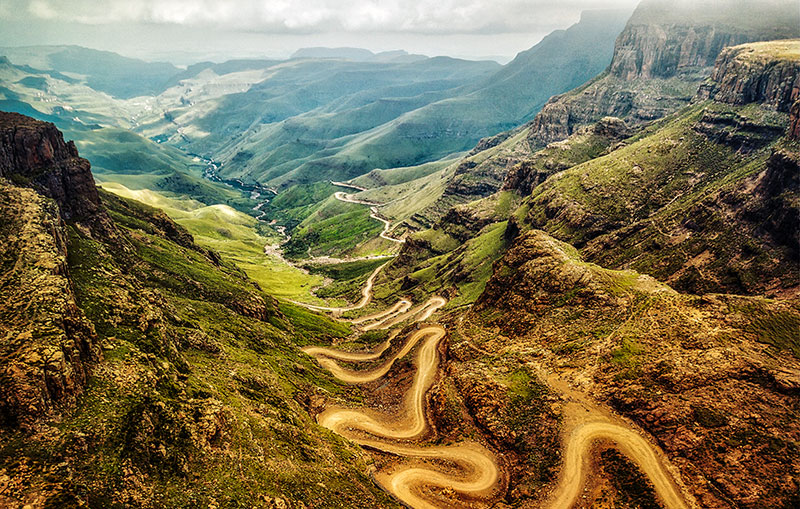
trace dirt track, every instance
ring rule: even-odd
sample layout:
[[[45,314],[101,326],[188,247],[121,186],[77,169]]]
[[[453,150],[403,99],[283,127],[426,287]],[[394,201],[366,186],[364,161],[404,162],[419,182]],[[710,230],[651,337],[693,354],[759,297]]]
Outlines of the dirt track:
[[[341,367],[338,361],[369,361],[378,359],[390,345],[388,341],[369,352],[348,352],[326,348],[310,347],[303,349],[335,376],[346,383],[364,383],[376,380],[387,374],[396,360],[406,356],[421,342],[415,356],[416,371],[411,387],[405,395],[401,415],[389,415],[369,409],[356,409],[333,406],[326,408],[317,418],[319,424],[359,444],[396,455],[414,459],[412,464],[402,464],[387,471],[376,473],[376,480],[399,499],[414,508],[439,507],[423,496],[419,491],[422,486],[434,486],[452,489],[461,494],[487,499],[493,495],[501,474],[493,454],[478,443],[468,442],[447,446],[426,446],[397,442],[422,438],[428,428],[425,410],[425,395],[436,377],[438,366],[438,346],[446,331],[441,325],[427,325],[409,335],[400,350],[371,370],[352,370]],[[412,309],[407,301],[400,301],[386,311],[359,319],[360,323],[373,321],[373,328],[387,328],[407,320],[424,321],[447,302],[440,297],[433,297],[426,302]],[[455,471],[441,471],[439,467],[424,463],[425,459],[447,460],[455,466]]]
[[[390,415],[370,409],[358,409],[330,406],[317,416],[319,424],[363,446],[404,457],[406,461],[375,475],[375,480],[404,503],[414,508],[429,508],[464,505],[451,499],[433,499],[424,495],[422,488],[431,487],[446,488],[471,499],[470,506],[482,507],[496,495],[501,474],[494,454],[479,443],[468,441],[453,445],[429,446],[407,442],[423,438],[428,428],[425,410],[425,395],[435,379],[438,368],[438,344],[446,333],[442,326],[431,324],[411,333],[398,351],[377,366],[367,370],[353,370],[342,367],[338,361],[355,362],[374,361],[381,358],[390,345],[393,337],[369,352],[348,352],[330,348],[310,347],[303,349],[343,382],[356,384],[374,381],[386,375],[397,360],[407,355],[421,342],[415,356],[416,371],[411,387],[405,395],[401,415]],[[695,506],[687,502],[661,451],[623,421],[611,418],[593,404],[588,404],[585,395],[579,395],[549,375],[549,383],[566,396],[575,396],[568,407],[564,444],[564,461],[558,484],[546,502],[546,506],[555,509],[569,508],[576,502],[585,483],[590,466],[591,446],[599,440],[612,440],[620,451],[634,461],[652,482],[660,499],[667,509],[684,509]],[[447,302],[440,297],[434,297],[411,310],[411,302],[402,300],[386,310],[352,321],[360,324],[372,322],[361,329],[380,328],[385,329],[408,320],[423,322]],[[370,277],[364,289],[362,301],[355,307],[327,309],[345,310],[362,308],[371,299],[372,283],[380,267]],[[425,461],[435,459],[435,465]]]
[[[552,496],[549,506],[553,509],[569,507],[577,500],[584,483],[589,465],[586,459],[593,444],[599,440],[609,440],[615,443],[618,449],[636,463],[653,484],[659,497],[667,509],[685,509],[689,507],[680,491],[675,485],[670,474],[665,468],[659,456],[654,453],[653,446],[635,431],[606,420],[600,420],[582,424],[576,427],[569,433],[564,454],[564,460],[559,484]]]
[[[379,236],[384,239],[397,243],[405,243],[405,239],[399,239],[389,236],[388,233],[391,228],[391,222],[388,220],[380,216],[377,207],[382,204],[369,201],[357,199],[343,192],[335,192],[334,196],[337,200],[348,203],[365,205],[370,207],[370,217],[380,222],[384,225],[383,229]],[[347,187],[354,187],[340,183],[336,183],[336,185]]]
[[[376,268],[367,280],[365,285],[362,289],[362,297],[360,301],[354,305],[342,307],[327,307],[292,301],[291,302],[316,311],[325,311],[337,313],[341,313],[362,308],[368,304],[372,297],[372,289],[376,278],[381,269],[390,262],[387,262]]]

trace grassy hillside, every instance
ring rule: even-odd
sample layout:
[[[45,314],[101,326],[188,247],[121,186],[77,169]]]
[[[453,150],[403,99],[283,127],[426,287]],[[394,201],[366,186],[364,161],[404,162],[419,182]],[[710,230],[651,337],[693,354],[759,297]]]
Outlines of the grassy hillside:
[[[772,212],[779,215],[782,207],[797,207],[791,202],[770,201],[774,196],[765,190],[751,195],[749,204],[735,204],[733,197],[742,186],[757,187],[775,151],[797,154],[796,143],[781,139],[788,121],[786,115],[758,105],[736,106],[706,102],[691,107],[634,138],[631,144],[608,155],[567,170],[535,189],[518,212],[525,223],[542,229],[583,249],[589,259],[610,266],[628,266],[667,281],[684,290],[698,292],[707,291],[758,292],[760,287],[775,292],[798,284],[794,272],[788,265],[774,262],[776,256],[793,258],[791,240],[781,240],[773,225],[747,219],[745,210],[751,207],[773,207]],[[738,125],[734,132],[728,122],[732,118]]]
[[[311,294],[312,289],[322,284],[322,278],[308,274],[289,265],[274,254],[265,254],[265,247],[280,243],[283,239],[273,231],[252,217],[223,204],[206,205],[196,200],[185,197],[176,198],[149,189],[133,190],[118,183],[109,182],[102,184],[104,189],[118,195],[162,210],[192,234],[198,245],[214,250],[226,261],[234,264],[242,270],[266,292],[276,297],[315,302]]]
[[[387,282],[403,279],[404,291],[424,287],[425,268],[438,262],[435,280],[440,291],[462,292],[454,277],[442,270],[466,242],[480,238],[492,225],[507,222],[506,230],[511,238],[528,229],[540,229],[579,248],[586,259],[613,268],[631,268],[668,282],[681,291],[762,294],[777,297],[794,295],[798,289],[797,259],[797,205],[798,141],[787,138],[789,88],[780,80],[763,76],[796,73],[796,41],[744,45],[730,50],[738,55],[727,71],[720,71],[701,89],[694,104],[645,127],[631,129],[618,119],[607,118],[588,128],[582,128],[565,141],[551,144],[530,156],[523,149],[514,159],[511,147],[525,148],[521,140],[508,138],[497,145],[466,158],[465,175],[481,175],[482,168],[509,165],[501,193],[449,210],[431,229],[415,234],[388,271]],[[748,95],[744,83],[771,82],[776,86]],[[379,196],[380,188],[358,194],[362,196]],[[527,141],[525,129],[518,134]]]
[[[112,238],[90,237],[82,225],[55,226],[64,229],[64,277],[69,277],[81,318],[92,325],[87,337],[95,354],[84,386],[77,382],[68,389],[78,394],[74,404],[59,406],[35,425],[42,433],[4,423],[0,430],[0,465],[7,479],[0,501],[12,506],[34,501],[46,505],[135,506],[150,507],[235,506],[255,503],[323,505],[334,498],[348,504],[394,505],[366,476],[369,460],[362,452],[314,424],[305,407],[317,391],[359,399],[358,389],[341,386],[322,372],[297,347],[304,344],[327,344],[350,333],[348,327],[274,300],[233,265],[188,240],[161,212],[136,202],[106,195],[103,200],[114,223]],[[28,290],[45,299],[58,295],[41,279]],[[27,208],[9,212],[8,221],[30,221],[25,215],[39,202],[29,200]],[[0,194],[4,208],[17,193],[30,192],[2,184]],[[25,227],[13,243],[4,245],[2,259],[27,237]],[[13,357],[19,367],[36,359]],[[26,262],[12,271],[34,270]],[[50,334],[41,341],[56,340]]]

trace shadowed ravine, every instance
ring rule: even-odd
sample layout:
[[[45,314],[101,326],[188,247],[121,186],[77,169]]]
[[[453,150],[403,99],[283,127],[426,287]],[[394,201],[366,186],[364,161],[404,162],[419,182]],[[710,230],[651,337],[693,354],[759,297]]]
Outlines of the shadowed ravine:
[[[354,362],[376,361],[388,350],[396,335],[369,351],[352,352],[320,347],[307,347],[302,351],[316,358],[319,364],[345,383],[358,384],[374,381],[386,375],[397,360],[406,356],[416,347],[414,380],[404,397],[401,413],[391,415],[373,410],[330,406],[317,416],[319,424],[360,445],[406,458],[404,462],[376,473],[374,479],[402,502],[414,508],[430,508],[446,506],[463,506],[468,499],[471,506],[484,506],[499,495],[502,474],[494,454],[479,443],[470,441],[448,446],[427,446],[413,442],[424,437],[429,428],[425,410],[425,395],[435,379],[438,367],[438,345],[446,333],[442,325],[428,324],[408,335],[402,347],[377,366],[364,370],[353,370],[341,366],[339,361]],[[664,506],[669,509],[683,509],[690,507],[673,477],[662,452],[623,422],[617,422],[586,406],[581,406],[580,411],[570,412],[580,418],[569,420],[564,436],[564,460],[559,482],[544,505],[553,509],[569,508],[577,501],[591,466],[591,448],[597,441],[606,440],[614,442],[619,450],[634,461],[651,481]],[[413,308],[409,301],[402,299],[386,310],[351,321],[365,330],[386,329],[405,321],[423,322],[446,303],[445,299],[436,296]],[[433,499],[425,495],[425,488],[449,488],[462,497],[461,501]],[[371,298],[372,283],[380,268],[373,273],[364,289],[362,301],[356,307],[327,309],[334,311],[362,308]],[[429,462],[436,459],[436,466]]]

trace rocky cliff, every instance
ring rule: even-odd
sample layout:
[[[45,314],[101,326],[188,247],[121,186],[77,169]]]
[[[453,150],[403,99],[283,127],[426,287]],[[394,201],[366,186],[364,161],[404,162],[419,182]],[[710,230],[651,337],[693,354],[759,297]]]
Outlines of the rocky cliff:
[[[659,0],[646,0],[640,3],[627,25],[616,41],[614,57],[609,69],[610,74],[626,80],[658,78],[663,79],[678,75],[695,73],[700,69],[712,67],[723,48],[766,38],[774,39],[782,38],[797,31],[798,12],[790,2],[765,1],[761,0],[746,2],[731,0],[682,0],[666,2]]]
[[[718,102],[735,105],[759,103],[777,111],[786,113],[790,111],[800,89],[800,39],[795,40],[777,41],[749,44],[727,48],[720,54],[709,80],[700,87],[696,100],[712,99]]]
[[[30,189],[19,188],[0,183],[0,235],[4,239],[0,246],[0,259],[2,270],[0,277],[0,335],[3,339],[0,349],[0,425],[26,425],[38,418],[58,411],[72,404],[85,387],[91,364],[99,358],[98,340],[94,328],[77,304],[67,262],[67,234],[57,206]]]
[[[43,195],[54,200],[58,205],[61,216],[66,220],[77,221],[90,226],[95,232],[106,235],[112,235],[111,222],[101,204],[88,161],[80,158],[73,142],[65,142],[62,134],[53,124],[39,121],[14,113],[0,112],[0,177],[4,177],[19,185],[30,186]]]
[[[792,93],[793,104],[790,108],[790,122],[788,130],[788,135],[790,139],[796,140],[800,140],[800,89],[795,89]]]
[[[535,147],[566,138],[579,126],[594,122],[605,116],[617,116],[634,125],[657,119],[687,104],[693,96],[698,86],[711,70],[718,55],[725,47],[748,42],[800,36],[800,15],[792,1],[762,1],[742,2],[737,0],[688,2],[667,2],[663,0],[649,0],[641,3],[616,41],[614,56],[607,72],[591,82],[569,93],[552,98],[532,122],[529,139]]]
[[[614,152],[560,172],[532,189],[525,221],[581,248],[588,259],[610,267],[631,267],[658,277],[680,290],[698,293],[713,291],[753,294],[794,295],[800,286],[796,269],[799,238],[784,232],[796,230],[798,182],[790,176],[797,173],[797,147],[784,136],[791,131],[790,107],[800,71],[800,41],[780,41],[739,46],[723,52],[710,79],[701,87],[694,104],[653,128],[641,131]],[[523,179],[517,185],[524,191],[529,187]]]

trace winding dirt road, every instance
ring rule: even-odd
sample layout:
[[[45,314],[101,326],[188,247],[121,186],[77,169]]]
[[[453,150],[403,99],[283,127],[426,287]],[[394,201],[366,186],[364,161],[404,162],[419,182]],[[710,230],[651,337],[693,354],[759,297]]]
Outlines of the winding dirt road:
[[[360,445],[406,458],[404,462],[375,474],[375,480],[402,502],[413,508],[423,509],[465,505],[463,499],[437,498],[429,488],[448,489],[481,505],[498,495],[501,473],[495,455],[479,443],[470,441],[445,446],[423,445],[412,442],[423,438],[429,429],[425,409],[425,395],[433,383],[438,369],[438,345],[446,333],[441,325],[429,324],[410,334],[401,348],[378,365],[366,370],[344,368],[339,362],[370,362],[379,360],[389,348],[394,336],[370,351],[352,352],[320,347],[307,347],[302,350],[315,358],[319,364],[345,383],[358,384],[375,381],[386,375],[397,360],[406,356],[421,343],[415,354],[416,371],[410,388],[404,397],[400,415],[388,414],[372,409],[358,409],[332,405],[317,416],[319,424]],[[624,454],[637,464],[654,485],[657,495],[667,509],[687,509],[696,505],[687,502],[662,452],[623,421],[605,415],[586,399],[586,395],[579,395],[552,376],[548,376],[548,383],[569,398],[562,468],[558,484],[545,504],[548,508],[561,509],[572,507],[578,499],[591,467],[591,448],[599,440],[610,440]],[[433,297],[412,310],[410,301],[401,300],[386,310],[353,320],[357,324],[370,323],[361,329],[387,328],[408,320],[425,321],[447,302],[442,297]],[[327,308],[332,311],[362,308],[371,298],[372,284],[379,268],[370,277],[364,289],[362,303],[346,308]]]
[[[422,446],[394,442],[421,438],[428,428],[425,410],[425,395],[435,379],[438,366],[438,344],[445,334],[445,329],[438,325],[429,325],[411,334],[401,349],[377,367],[370,370],[357,371],[342,368],[335,359],[350,361],[373,360],[379,358],[385,348],[372,352],[346,352],[323,348],[305,348],[305,352],[316,357],[320,364],[341,380],[350,383],[364,383],[378,379],[388,372],[396,360],[405,356],[422,340],[415,361],[417,370],[411,387],[405,396],[401,416],[390,415],[367,409],[356,409],[334,406],[325,409],[317,418],[319,424],[363,446],[417,460],[412,464],[404,464],[387,471],[377,473],[374,479],[400,500],[414,508],[429,508],[440,507],[420,494],[420,488],[432,486],[451,489],[464,495],[481,498],[491,497],[496,489],[500,474],[494,455],[478,443],[466,442],[449,446]],[[453,465],[455,470],[442,471],[437,467],[418,460],[435,459],[438,463],[445,461]]]
[[[291,302],[313,310],[340,313],[363,308],[368,304],[372,297],[372,289],[376,278],[382,268],[390,262],[386,262],[375,269],[366,281],[365,285],[362,289],[362,299],[357,303],[349,306],[341,307],[328,307],[314,305],[291,300]]]
[[[599,420],[585,423],[574,428],[569,435],[564,453],[564,463],[559,484],[552,496],[549,506],[553,509],[571,507],[578,498],[588,472],[589,465],[586,459],[593,444],[600,440],[611,440],[621,452],[634,461],[653,484],[657,494],[667,509],[688,509],[689,506],[664,465],[651,444],[635,431],[607,420]]]
[[[357,362],[378,360],[391,345],[391,338],[371,351],[351,352],[328,348],[314,347],[303,348],[304,352],[315,357],[319,364],[343,382],[356,384],[374,381],[386,375],[397,360],[407,356],[419,343],[415,358],[416,371],[411,387],[404,396],[401,415],[387,414],[370,409],[357,409],[335,406],[327,407],[317,418],[319,424],[363,446],[412,459],[412,464],[402,464],[387,471],[377,472],[375,480],[400,500],[413,508],[431,508],[440,506],[426,498],[419,490],[424,487],[447,488],[471,497],[490,498],[497,488],[500,472],[493,454],[480,444],[467,441],[456,445],[440,446],[423,446],[401,442],[422,438],[429,428],[425,411],[425,395],[433,383],[438,369],[438,346],[446,331],[441,325],[427,325],[409,335],[400,349],[377,366],[367,370],[354,370],[342,367],[338,361]],[[385,311],[357,319],[358,323],[374,322],[362,328],[386,328],[411,319],[417,322],[425,321],[437,310],[446,304],[446,300],[436,296],[412,309],[409,301],[400,301]],[[440,465],[443,461],[450,465],[445,472]],[[427,463],[434,458],[438,465]]]
[[[419,322],[427,320],[434,312],[446,304],[446,300],[438,296],[434,296],[424,303],[417,307],[402,313],[391,314],[381,320],[363,327],[364,331],[389,328],[395,325],[403,322],[417,316],[415,321]]]
[[[405,239],[400,239],[389,236],[388,234],[391,229],[391,222],[380,215],[377,207],[381,205],[380,203],[364,200],[357,199],[350,195],[343,192],[335,192],[334,197],[338,200],[347,203],[359,204],[369,206],[370,208],[370,216],[371,218],[380,222],[384,225],[383,229],[379,236],[384,239],[397,243],[405,243]],[[364,189],[342,183],[334,182],[333,184],[338,186],[354,188],[363,191]]]
[[[403,416],[389,416],[368,411],[334,407],[328,408],[317,417],[319,424],[343,436],[354,435],[354,429],[378,437],[400,440],[416,438],[423,434],[427,428],[424,407],[425,394],[434,380],[438,364],[437,345],[446,333],[442,327],[436,325],[425,327],[410,336],[400,351],[375,369],[364,371],[354,371],[343,369],[333,360],[325,357],[319,358],[320,363],[339,379],[348,383],[363,383],[373,381],[383,376],[389,371],[396,360],[408,354],[420,340],[424,340],[417,355],[417,370],[411,387],[404,397]]]
[[[412,305],[411,301],[401,299],[393,306],[381,312],[375,313],[371,315],[366,315],[362,317],[352,320],[352,323],[357,324],[377,320],[384,319],[387,317],[406,312]]]

